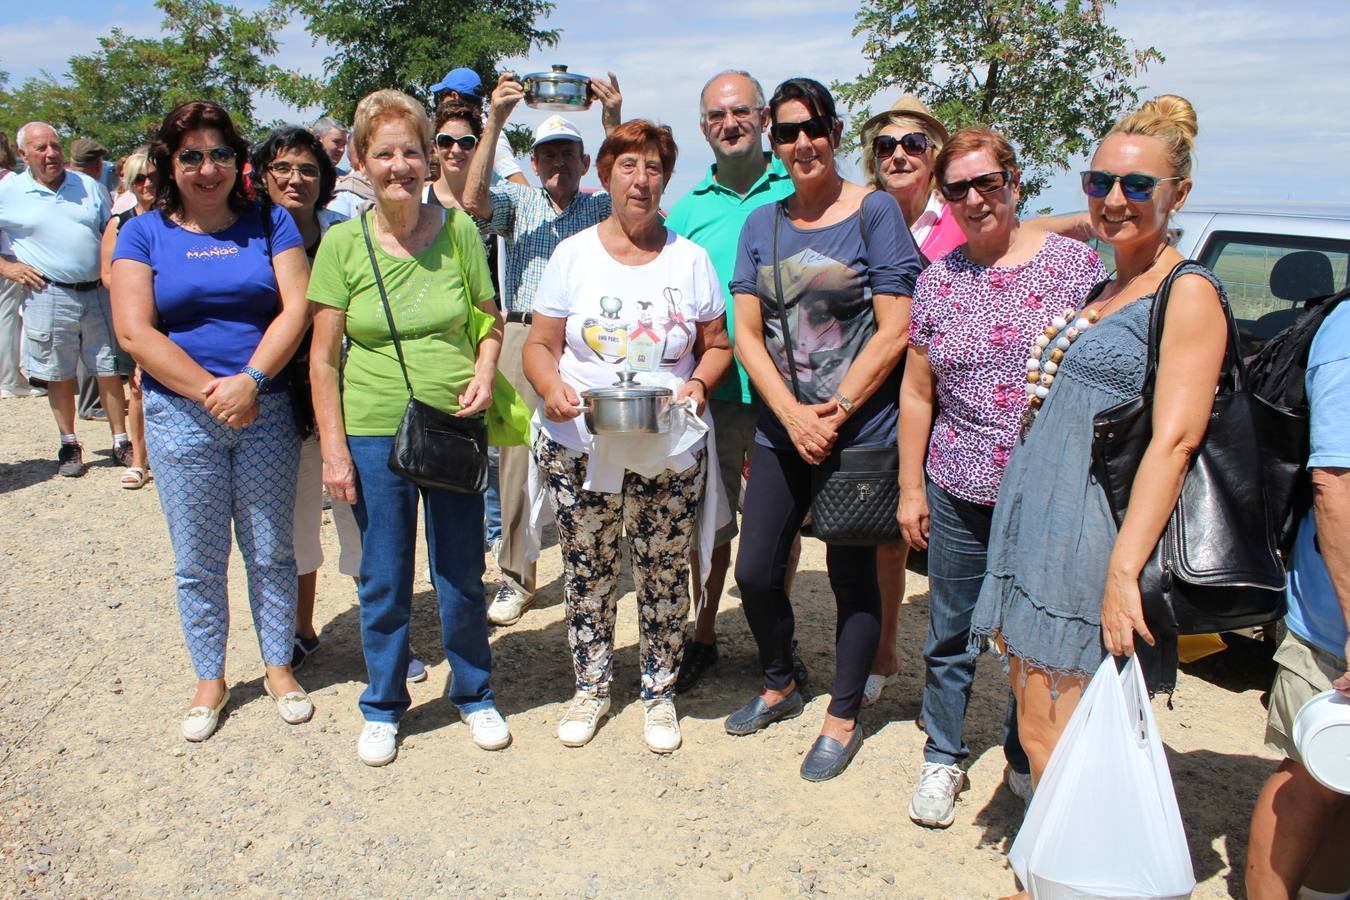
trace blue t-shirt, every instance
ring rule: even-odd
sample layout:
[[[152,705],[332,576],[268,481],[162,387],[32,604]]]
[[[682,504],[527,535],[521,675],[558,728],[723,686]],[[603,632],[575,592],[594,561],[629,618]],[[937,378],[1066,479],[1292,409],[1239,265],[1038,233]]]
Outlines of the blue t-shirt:
[[[784,200],[752,210],[742,231],[735,270],[730,286],[732,294],[753,294],[759,297],[765,345],[786,385],[791,386],[787,352],[790,346],[804,404],[824,403],[833,397],[851,365],[876,330],[872,293],[911,296],[922,265],[896,200],[885,192],[875,191],[865,197],[860,211],[831,226],[805,229],[793,225],[784,211],[779,224],[779,262],[789,333],[784,340],[776,295],[772,253],[776,211]],[[896,442],[899,366],[867,400],[858,406],[840,430],[835,447],[876,446]],[[766,405],[761,412],[756,441],[782,450],[793,448],[788,434]]]
[[[1343,303],[1322,322],[1311,346],[1306,377],[1306,387],[1310,410],[1311,449],[1308,468],[1350,468],[1350,303]],[[1344,656],[1347,637],[1346,623],[1324,560],[1317,546],[1314,514],[1310,511],[1300,527],[1295,544],[1288,586],[1289,607],[1286,622],[1288,629],[1307,642],[1339,657]]]
[[[120,230],[113,259],[129,259],[152,267],[154,298],[159,330],[213,376],[235,375],[246,365],[281,306],[271,257],[303,243],[291,214],[281,206],[272,206],[270,249],[259,206],[251,205],[230,227],[210,235],[185,230],[158,212],[135,217]],[[142,384],[146,390],[173,393],[145,372]],[[272,391],[286,387],[285,370],[272,383]]]

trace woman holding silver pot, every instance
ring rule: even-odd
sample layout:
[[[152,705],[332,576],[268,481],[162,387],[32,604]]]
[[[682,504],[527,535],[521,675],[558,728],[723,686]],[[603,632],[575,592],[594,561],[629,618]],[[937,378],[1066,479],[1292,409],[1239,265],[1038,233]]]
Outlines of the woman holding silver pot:
[[[724,302],[714,268],[705,250],[665,228],[659,213],[661,195],[673,171],[677,150],[670,129],[637,119],[614,128],[599,151],[596,171],[613,199],[612,213],[606,220],[561,242],[549,261],[533,306],[533,324],[523,350],[524,373],[540,397],[534,454],[554,508],[562,546],[568,638],[575,670],[576,692],[560,720],[557,735],[566,746],[586,745],[609,710],[621,532],[629,535],[640,616],[641,697],[645,706],[644,737],[652,752],[672,753],[682,742],[673,700],[688,608],[689,550],[704,491],[706,464],[703,437],[687,442],[649,477],[612,460],[601,442],[626,438],[593,435],[611,409],[598,398],[583,420],[582,397],[626,395],[625,406],[672,399],[702,413],[711,389],[725,376],[731,360]],[[649,387],[608,389],[629,372]]]

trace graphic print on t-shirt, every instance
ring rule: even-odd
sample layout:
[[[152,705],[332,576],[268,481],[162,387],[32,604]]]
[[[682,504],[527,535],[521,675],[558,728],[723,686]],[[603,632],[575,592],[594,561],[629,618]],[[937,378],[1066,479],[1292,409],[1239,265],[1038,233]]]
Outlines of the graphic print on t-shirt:
[[[764,311],[766,344],[781,371],[787,373],[787,346],[792,346],[792,363],[796,369],[804,403],[821,403],[833,397],[850,364],[874,331],[872,308],[862,289],[863,273],[813,249],[805,248],[781,262],[779,267],[790,334],[784,339],[776,306]],[[767,295],[773,297],[774,273],[772,264],[760,267],[759,280],[771,287]]]
[[[673,368],[688,351],[693,333],[679,307],[682,297],[680,288],[668,286],[660,291],[664,299],[665,314],[658,325],[657,311],[661,305],[656,300],[639,299],[630,303],[618,297],[606,295],[599,299],[600,315],[585,318],[582,324],[582,337],[587,347],[602,361],[612,364],[624,363],[629,371],[650,372]]]

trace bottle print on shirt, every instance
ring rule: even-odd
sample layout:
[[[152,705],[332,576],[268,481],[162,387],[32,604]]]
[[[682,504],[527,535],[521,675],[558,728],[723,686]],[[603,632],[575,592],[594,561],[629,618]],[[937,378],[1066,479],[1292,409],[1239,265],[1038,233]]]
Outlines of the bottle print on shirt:
[[[655,309],[659,301],[640,300],[626,306],[631,310],[635,304],[638,310],[636,316],[624,316],[625,302],[621,297],[603,296],[599,299],[600,315],[582,319],[582,341],[599,359],[612,364],[624,363],[629,371],[650,372],[673,369],[693,348],[694,332],[681,308],[682,294],[680,288],[668,287],[661,290],[665,300],[665,311],[658,325]]]

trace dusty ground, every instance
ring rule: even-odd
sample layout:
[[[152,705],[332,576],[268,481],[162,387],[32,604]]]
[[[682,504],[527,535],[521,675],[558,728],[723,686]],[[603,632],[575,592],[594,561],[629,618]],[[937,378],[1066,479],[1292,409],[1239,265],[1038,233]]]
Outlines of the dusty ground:
[[[0,405],[0,548],[5,574],[0,590],[0,892],[9,895],[390,895],[773,896],[811,894],[950,898],[998,896],[1012,886],[1003,858],[1020,821],[1021,805],[1001,784],[1003,761],[996,739],[1006,685],[996,663],[982,662],[969,722],[972,783],[951,830],[929,831],[910,824],[904,810],[919,766],[923,735],[916,727],[927,585],[911,576],[902,634],[903,675],[862,719],[869,739],[847,774],[815,786],[796,775],[828,700],[815,695],[804,716],[754,737],[730,738],[721,730],[722,717],[754,693],[752,642],[733,590],[719,619],[723,662],[715,679],[679,703],[685,743],[672,757],[657,757],[644,748],[636,690],[636,631],[631,589],[622,601],[614,716],[586,749],[566,750],[552,735],[557,714],[571,692],[555,547],[542,559],[540,604],[516,626],[494,632],[495,686],[516,741],[503,753],[478,751],[442,691],[450,671],[439,650],[433,600],[426,582],[417,584],[413,642],[430,666],[430,680],[415,687],[398,760],[383,770],[364,767],[355,755],[363,674],[353,586],[336,572],[336,534],[327,522],[318,605],[324,648],[300,676],[319,710],[310,724],[286,727],[261,691],[261,668],[236,558],[228,673],[234,698],[217,734],[203,745],[186,744],[177,730],[194,685],[173,602],[171,557],[155,490],[122,491],[107,453],[107,427],[81,422],[80,432],[95,463],[81,480],[54,477],[55,432],[44,400],[14,400]],[[1183,675],[1173,711],[1157,705],[1203,897],[1239,896],[1248,814],[1272,759],[1260,744],[1268,663],[1250,641]],[[800,641],[817,691],[831,679],[833,618],[820,543],[807,541],[796,596]]]

